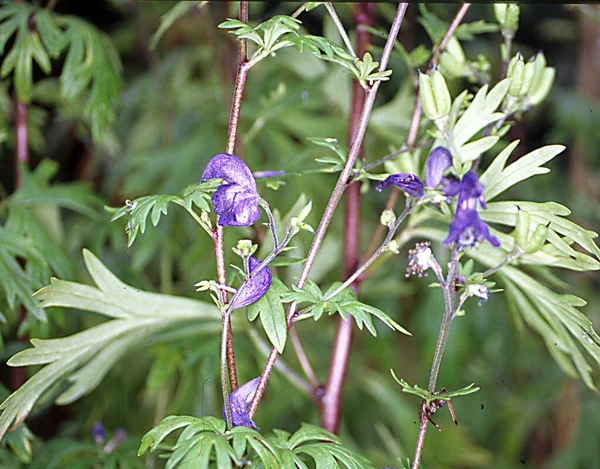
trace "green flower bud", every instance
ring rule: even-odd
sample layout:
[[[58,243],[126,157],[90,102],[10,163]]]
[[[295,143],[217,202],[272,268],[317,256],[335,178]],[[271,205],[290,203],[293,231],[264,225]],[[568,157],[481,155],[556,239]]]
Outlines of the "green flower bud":
[[[435,97],[438,113],[442,116],[446,116],[449,114],[452,102],[449,91],[442,73],[436,70],[431,74],[433,88],[433,92]]]
[[[436,105],[435,98],[433,91],[433,87],[431,77],[423,73],[419,73],[419,85],[420,97],[423,110],[425,114],[429,119],[434,120],[440,116]]]
[[[530,62],[525,64],[524,71],[524,75],[523,82],[521,88],[519,92],[519,96],[525,96],[531,87],[533,81],[535,70],[535,62]]]
[[[533,253],[538,251],[546,242],[549,231],[549,227],[540,224],[536,228],[529,240],[528,245],[526,251],[528,253]]]
[[[531,86],[527,101],[529,105],[537,105],[543,101],[549,93],[554,81],[555,75],[555,68],[546,67],[541,73],[538,79],[536,81],[535,76]]]
[[[393,211],[389,209],[387,209],[382,212],[380,219],[381,224],[388,227],[392,227],[396,221],[396,217]]]
[[[391,240],[386,247],[386,251],[390,252],[394,254],[399,254],[400,252],[400,248],[399,243],[395,240]]]
[[[515,4],[494,4],[494,12],[497,20],[501,27],[503,35],[512,37],[518,28],[519,16],[519,6]]]
[[[528,246],[529,231],[530,217],[529,213],[519,208],[518,209],[517,216],[517,220],[515,226],[512,236],[513,236],[517,245],[525,252]]]
[[[233,252],[237,255],[243,258],[248,258],[254,254],[259,246],[253,244],[251,240],[243,239],[239,240],[236,246],[232,248]]]
[[[524,71],[525,66],[520,53],[517,54],[509,63],[507,71],[507,77],[511,79],[510,86],[508,91],[508,95],[514,97],[518,97],[522,86],[523,85],[525,70]]]
[[[495,4],[493,5],[495,16],[497,21],[500,25],[504,25],[505,23],[507,9],[508,5],[506,4]]]

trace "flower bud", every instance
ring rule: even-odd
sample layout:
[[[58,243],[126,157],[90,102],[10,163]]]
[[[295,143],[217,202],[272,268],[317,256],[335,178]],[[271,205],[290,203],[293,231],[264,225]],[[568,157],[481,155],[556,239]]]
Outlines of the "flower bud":
[[[394,254],[399,254],[400,252],[400,246],[397,240],[391,240],[386,247],[386,251],[390,252]]]
[[[243,239],[239,240],[236,246],[232,248],[235,254],[243,258],[248,258],[254,254],[259,246],[253,244],[251,240]]]
[[[517,207],[518,209],[517,215],[517,219],[513,233],[513,236],[517,245],[524,251],[526,250],[528,245],[529,231],[530,217],[529,213]]]
[[[490,291],[489,287],[485,285],[481,284],[471,284],[466,288],[466,293],[470,296],[475,296],[481,299],[480,304],[487,301],[489,299]]]
[[[533,253],[538,251],[545,244],[549,231],[548,226],[543,225],[539,224],[529,239],[526,251],[528,253]]]
[[[502,31],[504,35],[510,34],[511,38],[518,27],[519,15],[519,6],[515,4],[494,4],[494,11],[496,19],[501,26]]]
[[[555,69],[547,66],[540,74],[538,78],[534,77],[530,90],[528,98],[528,103],[531,105],[537,105],[543,101],[549,93],[555,78]]]
[[[434,94],[438,111],[442,116],[448,115],[450,111],[452,103],[448,88],[442,73],[436,70],[431,75]]]
[[[508,66],[507,73],[507,78],[510,78],[511,80],[508,92],[508,95],[514,97],[518,97],[524,80],[525,70],[524,71],[525,66],[520,53],[517,54],[510,62]]]
[[[382,212],[380,219],[381,224],[389,228],[393,226],[396,221],[396,217],[393,211],[389,209],[387,209]]]

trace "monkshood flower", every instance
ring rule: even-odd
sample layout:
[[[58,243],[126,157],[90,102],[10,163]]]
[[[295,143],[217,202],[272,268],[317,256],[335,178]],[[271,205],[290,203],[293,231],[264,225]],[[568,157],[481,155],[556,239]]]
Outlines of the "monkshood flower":
[[[385,180],[380,183],[376,186],[376,190],[379,191],[391,185],[395,185],[412,197],[419,199],[423,197],[424,191],[424,187],[420,178],[412,174],[399,173],[391,175]]]
[[[247,382],[238,388],[229,395],[229,401],[231,421],[233,426],[243,426],[258,430],[258,428],[254,422],[250,417],[248,413],[248,408],[251,403],[261,378],[256,378]],[[226,420],[226,410],[224,404],[222,411],[224,420]]]
[[[448,237],[443,242],[444,245],[449,245],[457,241],[460,248],[475,246],[476,243],[485,239],[491,243],[494,247],[499,247],[500,243],[497,238],[490,234],[488,226],[480,218],[476,210],[458,208],[454,219],[450,224]]]
[[[249,226],[253,224],[260,218],[259,199],[255,180],[248,166],[239,158],[230,154],[222,153],[213,157],[208,163],[204,171],[201,182],[205,182],[211,179],[219,178],[223,180],[223,184],[217,189],[212,198],[215,213],[219,215],[218,226]]]
[[[432,189],[437,188],[443,180],[445,171],[452,165],[452,155],[445,147],[436,147],[431,152],[428,157],[426,165],[426,182],[425,187]]]
[[[230,305],[230,311],[247,306],[259,300],[268,290],[272,281],[272,275],[267,265],[265,266],[245,284],[243,289],[234,299]],[[252,273],[262,262],[251,256],[248,260],[249,272]]]
[[[480,182],[476,173],[472,171],[468,171],[463,177],[460,183],[459,196],[455,218],[450,224],[448,237],[442,243],[448,245],[458,241],[459,248],[474,246],[478,241],[486,240],[496,247],[500,246],[498,239],[491,235],[488,227],[480,218],[477,211],[477,203],[485,210],[486,206],[483,196],[483,186]]]

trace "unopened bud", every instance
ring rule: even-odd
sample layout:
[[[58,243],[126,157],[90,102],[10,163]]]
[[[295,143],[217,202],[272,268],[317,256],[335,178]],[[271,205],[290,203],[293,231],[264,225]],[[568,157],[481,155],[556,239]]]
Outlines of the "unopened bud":
[[[233,252],[237,255],[243,258],[248,258],[254,254],[259,246],[253,244],[251,240],[243,239],[239,240],[236,246],[232,248]]]
[[[393,211],[389,209],[387,209],[382,212],[380,219],[381,224],[390,228],[393,226],[396,221],[396,217]]]
[[[400,247],[399,243],[395,240],[391,240],[386,247],[386,250],[394,254],[399,254],[400,252]]]

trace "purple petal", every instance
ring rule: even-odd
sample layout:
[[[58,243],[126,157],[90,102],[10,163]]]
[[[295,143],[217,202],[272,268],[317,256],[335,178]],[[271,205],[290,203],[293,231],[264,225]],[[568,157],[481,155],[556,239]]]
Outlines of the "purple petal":
[[[231,303],[230,310],[232,310],[247,306],[259,300],[268,290],[272,281],[272,275],[267,265],[256,274],[252,276],[245,286],[241,293],[236,297],[234,302]],[[251,274],[262,262],[251,256],[249,259],[249,269]]]
[[[488,226],[480,219],[476,210],[469,209],[463,210],[459,208],[452,223],[450,224],[448,237],[442,243],[448,245],[457,242],[461,248],[473,246],[479,241],[486,240],[496,247],[500,246],[498,239],[491,235]]]
[[[462,178],[461,183],[458,204],[458,208],[464,210],[475,210],[478,200],[483,208],[487,208],[483,196],[484,187],[479,181],[477,174],[473,171],[469,171]]]
[[[252,192],[257,192],[256,184],[251,172],[247,165],[239,158],[233,155],[226,153],[222,153],[213,157],[207,164],[202,177],[201,182],[205,182],[211,179],[219,178],[230,184],[237,184]]]
[[[92,438],[96,444],[102,444],[105,440],[106,439],[105,430],[103,424],[99,422],[95,422],[92,428]]]
[[[441,182],[445,172],[452,164],[452,155],[445,147],[437,147],[432,150],[428,157],[426,165],[426,188],[436,188]]]
[[[255,223],[260,217],[258,195],[245,189],[241,186],[236,184],[226,184],[219,187],[213,195],[212,200],[215,210],[214,210],[219,216],[218,224],[221,226],[249,226]]]
[[[441,182],[443,194],[448,197],[452,197],[456,195],[460,192],[460,188],[461,184],[458,180],[447,177],[443,177]]]
[[[423,198],[424,190],[422,181],[416,176],[412,174],[407,174],[402,173],[391,175],[385,180],[380,183],[376,186],[376,190],[379,191],[391,185],[395,185],[412,197],[418,199]]]
[[[258,428],[254,422],[250,417],[248,413],[248,408],[253,398],[261,378],[255,378],[238,388],[229,395],[230,414],[233,426],[243,426],[258,430]],[[224,405],[222,411],[224,420],[226,420],[226,411]]]

